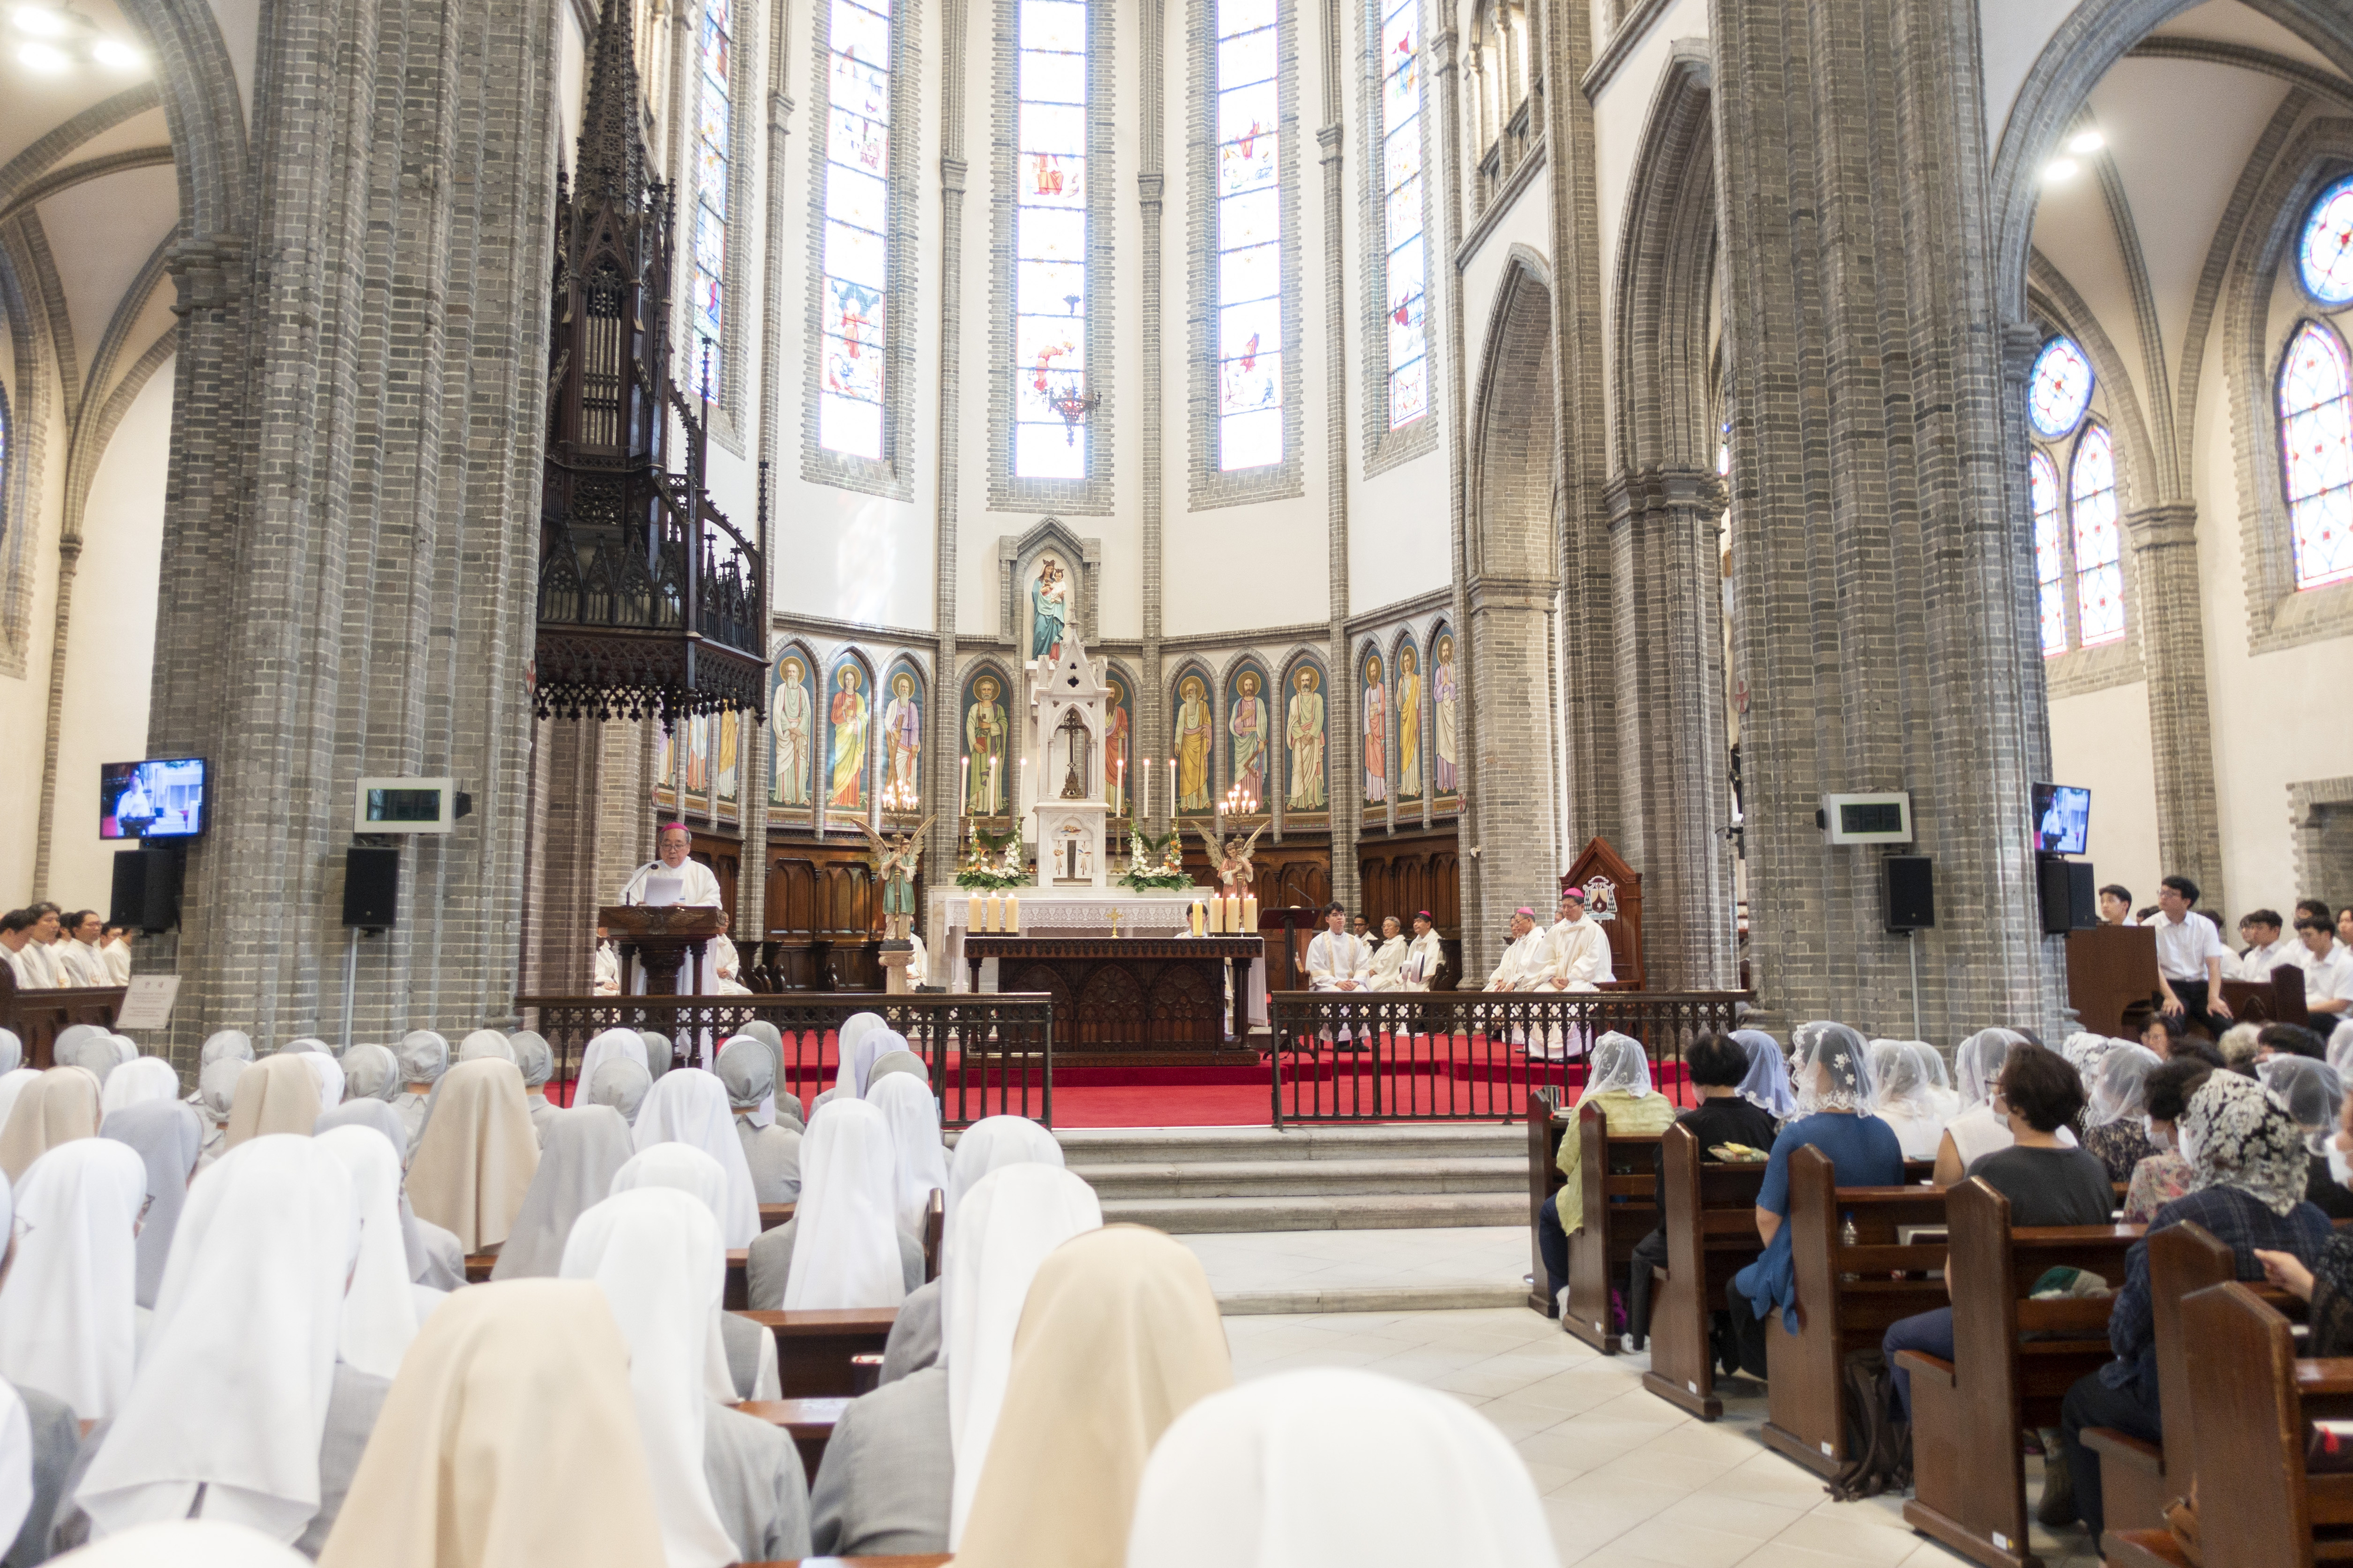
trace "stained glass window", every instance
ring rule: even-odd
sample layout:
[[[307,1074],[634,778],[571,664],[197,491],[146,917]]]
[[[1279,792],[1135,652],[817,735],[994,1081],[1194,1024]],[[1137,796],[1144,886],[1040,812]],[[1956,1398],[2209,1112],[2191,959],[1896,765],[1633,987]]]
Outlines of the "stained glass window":
[[[820,317],[819,443],[825,449],[878,460],[883,456],[884,345],[888,293],[891,0],[829,0],[829,87]]]
[[[2081,348],[2066,336],[2055,336],[2046,342],[2036,359],[2030,380],[2028,398],[2030,418],[2037,433],[2049,439],[2059,439],[2072,433],[2084,417],[2094,390],[2094,374]]]
[[[1088,474],[1089,430],[1083,420],[1066,420],[1057,404],[1088,392],[1086,358],[1089,247],[1087,5],[1082,0],[1018,0],[1017,95],[1013,473],[1025,478],[1084,479]]]
[[[2048,455],[2038,449],[2030,454],[2030,471],[2042,648],[2046,658],[2067,650],[2068,644],[2063,584],[2064,566],[2061,535],[2060,489],[2056,468]]]
[[[1378,110],[1382,144],[1383,233],[1386,240],[1388,334],[1388,425],[1394,430],[1423,416],[1430,410],[1426,320],[1426,248],[1423,238],[1424,174],[1420,119],[1422,90],[1419,55],[1419,0],[1381,0]]]
[[[2283,464],[2297,588],[2310,588],[2353,578],[2353,379],[2344,342],[2327,326],[2306,321],[2291,339],[2280,373],[2279,397]]]
[[[697,197],[691,242],[691,314],[689,329],[697,351],[688,371],[690,383],[699,394],[716,398],[724,385],[722,363],[725,266],[732,153],[731,0],[703,0],[700,56],[702,76],[696,135]]]
[[[2070,498],[2080,645],[2087,647],[2119,639],[2125,632],[2121,543],[2113,447],[2105,426],[2092,425],[2079,440],[2071,470]]]
[[[2331,306],[2353,301],[2353,175],[2337,182],[2316,200],[2305,225],[2299,247],[2299,266],[2304,285],[2315,298]]]
[[[1279,181],[1279,0],[1214,0],[1214,117],[1217,279],[1216,357],[1219,467],[1228,471],[1275,465],[1284,458],[1282,353],[1284,302],[1282,296],[1283,216]]]

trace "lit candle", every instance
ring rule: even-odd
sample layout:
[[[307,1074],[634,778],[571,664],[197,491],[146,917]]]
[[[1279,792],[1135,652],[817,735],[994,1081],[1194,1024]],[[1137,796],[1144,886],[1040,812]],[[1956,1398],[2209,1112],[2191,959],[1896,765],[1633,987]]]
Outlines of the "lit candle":
[[[1017,892],[1008,890],[1005,900],[1005,929],[1008,934],[1018,934],[1019,931],[1019,903]]]
[[[984,931],[986,919],[986,900],[980,890],[975,889],[970,894],[967,904],[967,933],[978,933]]]
[[[958,798],[959,816],[968,815],[968,789],[970,767],[970,757],[965,754],[960,760],[959,795]]]
[[[986,915],[986,931],[989,933],[997,933],[1002,931],[1002,900],[998,894],[992,891],[987,898]]]
[[[991,800],[995,804],[998,784],[1001,758],[992,756],[989,761],[989,774],[988,783]]]
[[[1255,934],[1259,929],[1259,907],[1254,892],[1244,894],[1242,900],[1242,921],[1241,934],[1247,935]]]

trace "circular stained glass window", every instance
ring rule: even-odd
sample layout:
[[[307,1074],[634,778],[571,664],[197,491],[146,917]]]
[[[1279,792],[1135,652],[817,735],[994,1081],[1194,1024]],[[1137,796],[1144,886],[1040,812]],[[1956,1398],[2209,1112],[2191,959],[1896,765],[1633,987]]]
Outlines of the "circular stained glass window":
[[[2305,225],[2299,247],[2299,262],[2303,284],[2315,299],[2331,306],[2353,302],[2353,176],[2345,177],[2328,189],[2316,202]]]
[[[2093,371],[2081,348],[2066,336],[2055,336],[2045,343],[2034,363],[2028,391],[2029,416],[2036,432],[2047,438],[2057,439],[2072,432],[2084,417],[2094,389]]]

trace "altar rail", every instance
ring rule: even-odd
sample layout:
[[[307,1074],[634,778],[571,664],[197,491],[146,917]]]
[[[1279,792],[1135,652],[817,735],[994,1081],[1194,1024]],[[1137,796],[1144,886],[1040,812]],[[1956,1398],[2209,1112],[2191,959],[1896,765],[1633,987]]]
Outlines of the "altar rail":
[[[681,1051],[698,1034],[708,1033],[713,1047],[755,1017],[774,1024],[783,1037],[784,1071],[777,1089],[799,1097],[804,1106],[833,1083],[838,1058],[832,1043],[842,1023],[859,1012],[879,1013],[924,1062],[935,1093],[941,1097],[943,1126],[956,1129],[994,1114],[1015,1114],[1052,1125],[1051,998],[1039,994],[913,994],[796,993],[780,995],[670,996],[517,996],[525,1025],[546,1038],[556,1056],[557,1083],[569,1084],[586,1043],[602,1029],[622,1027],[661,1033]]]
[[[1745,992],[1463,993],[1283,992],[1271,994],[1271,1106],[1273,1123],[1363,1121],[1511,1121],[1523,1114],[1531,1090],[1554,1089],[1561,1104],[1571,1103],[1583,1081],[1583,1051],[1602,1034],[1618,1031],[1643,1044],[1655,1082],[1674,1104],[1692,1102],[1683,1060],[1690,1045],[1704,1035],[1735,1027]],[[1530,1054],[1530,1045],[1539,1052],[1562,1052],[1566,1060]]]

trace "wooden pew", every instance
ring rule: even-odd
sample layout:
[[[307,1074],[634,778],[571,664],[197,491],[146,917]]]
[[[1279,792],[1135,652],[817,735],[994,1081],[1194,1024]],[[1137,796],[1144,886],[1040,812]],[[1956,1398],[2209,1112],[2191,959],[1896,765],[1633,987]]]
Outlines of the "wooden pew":
[[[776,1228],[793,1218],[797,1205],[788,1204],[759,1204],[760,1226],[763,1233]]]
[[[944,1190],[935,1187],[931,1193],[926,1207],[922,1240],[924,1268],[924,1279],[927,1282],[938,1279],[943,1247],[944,1220]]]
[[[1610,1135],[1602,1108],[1597,1104],[1578,1107],[1582,1223],[1567,1238],[1569,1315],[1563,1327],[1606,1354],[1619,1353],[1619,1335],[1612,1331],[1612,1289],[1627,1279],[1634,1246],[1658,1226],[1656,1166],[1660,1134]]]
[[[1788,1162],[1789,1212],[1799,1333],[1786,1332],[1777,1311],[1767,1323],[1768,1417],[1760,1433],[1768,1446],[1819,1475],[1831,1476],[1850,1459],[1844,1417],[1844,1362],[1848,1351],[1878,1348],[1887,1327],[1898,1320],[1947,1304],[1942,1283],[1926,1275],[1943,1267],[1945,1244],[1898,1245],[1898,1226],[1941,1226],[1945,1220],[1945,1194],[1924,1187],[1835,1187],[1832,1164],[1817,1148],[1799,1148]],[[1840,1226],[1850,1214],[1857,1229],[1857,1245],[1847,1247],[1839,1240]]]
[[[2161,1405],[2167,1415],[2164,1441],[2156,1445],[2111,1428],[2085,1428],[2081,1440],[2100,1456],[2104,1516],[2111,1531],[2163,1529],[2162,1510],[2171,1499],[2188,1494],[2192,1472],[2187,1354],[2181,1337],[2181,1304],[2189,1293],[2235,1279],[2235,1259],[2232,1249],[2200,1226],[2183,1222],[2147,1237],[2152,1309]]]
[[[2059,1426],[2061,1403],[2074,1382],[2113,1358],[2106,1330],[2114,1295],[2036,1301],[2029,1294],[2046,1269],[2065,1266],[2097,1272],[2114,1291],[2124,1281],[2127,1251],[2142,1234],[2140,1226],[2011,1227],[2009,1200],[1982,1180],[1971,1179],[1947,1190],[1955,1352],[1951,1362],[1907,1350],[1896,1359],[1912,1375],[1915,1497],[1905,1505],[1905,1522],[1989,1568],[2025,1568],[2031,1563],[2021,1432]]]
[[[1526,1102],[1529,1166],[1529,1239],[1531,1250],[1531,1285],[1527,1305],[1550,1319],[1559,1316],[1559,1305],[1547,1288],[1548,1277],[1538,1239],[1538,1226],[1542,1204],[1566,1182],[1556,1166],[1556,1153],[1563,1134],[1554,1120],[1559,1099],[1555,1089],[1531,1089]]]
[[[2206,1568],[2302,1568],[2319,1562],[2353,1561],[2353,1474],[2308,1475],[2304,1458],[2309,1421],[2353,1419],[2353,1360],[2298,1360],[2290,1322],[2248,1286],[2233,1281],[2196,1290],[2181,1302],[2181,1322],[2187,1351],[2191,1447],[2199,1487],[2199,1532]],[[2167,1531],[2111,1531],[2100,1542],[2109,1564],[2142,1568],[2187,1561]]]
[[[814,1486],[826,1447],[841,1414],[850,1401],[846,1397],[832,1397],[742,1402],[732,1408],[788,1430],[803,1462],[808,1484]]]
[[[1661,1141],[1668,1267],[1655,1270],[1650,1331],[1651,1368],[1642,1380],[1649,1391],[1706,1421],[1719,1419],[1723,1405],[1714,1388],[1716,1365],[1712,1331],[1713,1313],[1723,1309],[1731,1277],[1762,1252],[1755,1220],[1756,1201],[1766,1166],[1763,1162],[1736,1165],[1705,1160],[1692,1132],[1679,1126],[1669,1129]]]
[[[726,1252],[726,1273],[723,1297],[723,1309],[735,1310],[744,1306],[748,1294],[748,1248],[733,1248]],[[498,1257],[495,1252],[467,1255],[464,1265],[465,1278],[468,1284],[484,1283],[490,1279]]]
[[[771,1330],[776,1340],[782,1392],[787,1398],[852,1397],[860,1391],[851,1358],[860,1354],[881,1355],[896,1315],[896,1308],[811,1311],[751,1310],[739,1313]]]

